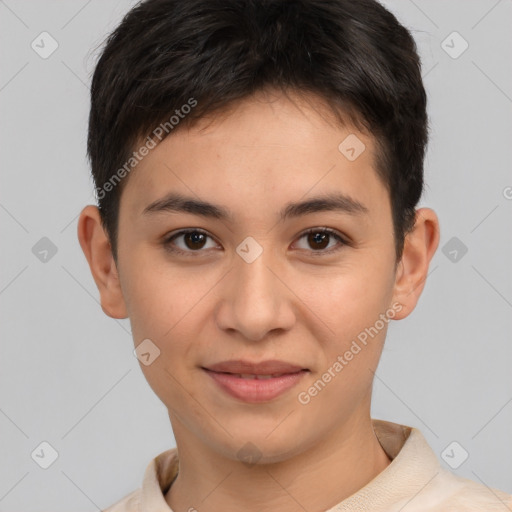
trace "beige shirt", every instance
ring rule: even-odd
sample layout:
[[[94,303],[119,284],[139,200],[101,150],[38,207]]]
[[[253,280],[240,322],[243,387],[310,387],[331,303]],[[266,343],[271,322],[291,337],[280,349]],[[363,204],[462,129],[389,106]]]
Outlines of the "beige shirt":
[[[512,496],[478,482],[460,477],[443,468],[419,429],[380,420],[372,419],[373,428],[382,447],[392,461],[388,466],[364,487],[326,512],[473,512],[512,512]],[[104,512],[172,512],[166,502],[164,497],[178,473],[178,458],[176,448],[163,452],[152,460],[147,467],[141,488],[137,489]]]

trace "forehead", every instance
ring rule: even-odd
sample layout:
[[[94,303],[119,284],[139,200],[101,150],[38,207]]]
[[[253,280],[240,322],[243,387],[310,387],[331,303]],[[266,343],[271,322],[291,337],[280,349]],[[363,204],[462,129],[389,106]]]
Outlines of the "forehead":
[[[168,136],[139,163],[130,176],[122,201],[130,204],[133,211],[140,215],[149,204],[173,189],[188,196],[194,195],[198,198],[215,196],[222,202],[247,208],[252,198],[263,206],[286,196],[290,199],[296,200],[310,193],[327,193],[341,188],[346,195],[357,196],[360,202],[371,201],[372,194],[378,193],[382,184],[375,171],[375,146],[373,138],[360,132],[353,126],[340,124],[324,102],[315,96],[304,97],[277,95],[271,96],[260,94],[239,102],[222,112],[201,120],[191,128],[183,128]]]

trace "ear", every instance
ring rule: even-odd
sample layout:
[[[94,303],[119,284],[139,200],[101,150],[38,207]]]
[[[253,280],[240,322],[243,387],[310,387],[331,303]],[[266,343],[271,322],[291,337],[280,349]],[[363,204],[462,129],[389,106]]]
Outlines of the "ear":
[[[82,249],[89,264],[91,272],[100,293],[102,311],[109,316],[118,319],[127,318],[127,310],[120,284],[119,277],[108,237],[102,226],[99,210],[96,206],[88,205],[82,211],[79,218],[77,234]]]
[[[406,235],[402,257],[398,265],[394,288],[393,301],[398,302],[404,307],[395,315],[394,319],[401,319],[407,317],[414,309],[423,290],[427,276],[430,262],[439,244],[440,232],[438,218],[434,211],[428,208],[416,209],[416,217],[413,230]]]

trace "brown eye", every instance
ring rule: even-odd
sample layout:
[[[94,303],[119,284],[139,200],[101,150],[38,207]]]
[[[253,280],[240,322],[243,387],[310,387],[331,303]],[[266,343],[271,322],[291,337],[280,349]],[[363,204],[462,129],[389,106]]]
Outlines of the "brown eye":
[[[341,236],[331,229],[323,228],[316,228],[306,231],[308,232],[303,233],[300,239],[306,239],[306,243],[307,247],[298,247],[314,253],[324,254],[328,254],[342,248],[347,243]],[[336,243],[332,244],[333,241],[338,243],[338,247],[336,247]]]
[[[206,233],[197,229],[191,229],[189,230],[182,230],[167,238],[163,243],[164,246],[168,251],[181,254],[187,254],[204,252],[203,249],[208,249],[216,246],[214,245],[209,247],[207,246],[208,240],[212,238]]]
[[[189,249],[194,250],[200,249],[204,246],[207,236],[200,232],[190,232],[183,235],[184,237],[185,244]]]
[[[324,232],[316,232],[314,233],[310,233],[307,235],[310,246],[316,249],[325,249],[328,245],[329,239],[331,235],[327,234]]]

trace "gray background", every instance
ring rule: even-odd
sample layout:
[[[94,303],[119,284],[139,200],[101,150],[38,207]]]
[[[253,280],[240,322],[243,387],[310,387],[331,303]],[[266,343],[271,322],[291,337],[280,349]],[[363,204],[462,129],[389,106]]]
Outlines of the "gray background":
[[[99,295],[76,236],[77,216],[84,205],[94,203],[93,188],[85,155],[89,81],[96,59],[94,51],[134,2],[124,1],[38,1],[0,0],[0,86],[2,177],[0,196],[1,256],[0,269],[0,511],[90,511],[107,507],[139,486],[149,460],[175,444],[165,408],[147,385],[133,352],[129,321],[110,320],[99,307]],[[448,450],[452,466],[468,452],[470,457],[453,472],[512,493],[512,272],[512,145],[511,0],[397,0],[384,2],[413,33],[422,54],[432,131],[426,166],[427,189],[421,204],[435,209],[441,220],[441,245],[431,265],[431,274],[417,309],[408,319],[392,323],[375,382],[372,416],[419,427],[446,467],[442,452],[455,440],[458,444]],[[55,52],[44,60],[30,45],[45,30],[59,43]],[[55,448],[59,458],[46,470],[30,456],[45,441]],[[41,249],[48,245],[47,237],[58,250],[42,261]],[[464,42],[452,35],[457,30],[470,46],[455,59]]]

